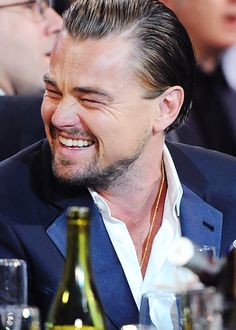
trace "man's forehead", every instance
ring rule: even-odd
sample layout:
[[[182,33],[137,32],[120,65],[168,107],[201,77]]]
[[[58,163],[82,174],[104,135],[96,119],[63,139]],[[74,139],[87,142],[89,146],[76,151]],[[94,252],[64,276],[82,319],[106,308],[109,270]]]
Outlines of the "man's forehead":
[[[54,54],[60,55],[77,54],[80,56],[85,53],[87,57],[88,56],[93,58],[96,55],[98,57],[104,58],[104,55],[110,58],[110,60],[118,61],[123,58],[129,58],[133,53],[134,46],[131,40],[121,35],[114,35],[112,34],[99,39],[90,38],[82,39],[81,40],[79,36],[75,38],[69,35],[67,31],[62,31],[59,36],[55,44],[53,51]]]

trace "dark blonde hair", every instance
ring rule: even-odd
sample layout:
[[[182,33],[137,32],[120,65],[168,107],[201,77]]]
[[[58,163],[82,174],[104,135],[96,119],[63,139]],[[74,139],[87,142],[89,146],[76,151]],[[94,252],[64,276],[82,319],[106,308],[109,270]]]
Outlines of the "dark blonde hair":
[[[134,62],[134,67],[140,82],[147,92],[145,98],[154,98],[158,96],[170,86],[179,85],[184,89],[185,97],[183,105],[177,118],[173,124],[167,128],[167,132],[184,121],[191,104],[194,71],[195,69],[195,59],[192,47],[191,42],[185,29],[173,12],[157,0],[76,0],[64,14],[64,27],[73,38],[88,39],[100,39],[112,34],[119,35],[124,34],[134,42],[135,51]]]

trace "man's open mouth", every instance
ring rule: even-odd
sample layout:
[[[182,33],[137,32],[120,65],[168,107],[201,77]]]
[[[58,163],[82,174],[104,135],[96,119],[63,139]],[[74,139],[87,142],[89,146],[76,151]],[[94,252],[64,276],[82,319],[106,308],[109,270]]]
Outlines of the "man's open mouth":
[[[86,147],[91,146],[94,142],[92,140],[82,139],[73,139],[67,138],[60,136],[59,135],[59,140],[61,144],[67,147]]]

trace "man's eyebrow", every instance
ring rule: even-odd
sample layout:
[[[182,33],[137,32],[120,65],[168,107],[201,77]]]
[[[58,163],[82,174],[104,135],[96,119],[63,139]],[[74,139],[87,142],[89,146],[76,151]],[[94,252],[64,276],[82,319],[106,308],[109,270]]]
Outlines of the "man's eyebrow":
[[[50,77],[48,74],[45,74],[43,78],[44,82],[47,83],[51,84],[52,85],[58,89],[58,87],[56,81],[51,78]]]
[[[109,99],[112,99],[112,95],[105,90],[104,90],[100,88],[83,87],[75,87],[74,86],[73,91],[83,93],[90,94],[94,94],[96,95],[105,97]]]

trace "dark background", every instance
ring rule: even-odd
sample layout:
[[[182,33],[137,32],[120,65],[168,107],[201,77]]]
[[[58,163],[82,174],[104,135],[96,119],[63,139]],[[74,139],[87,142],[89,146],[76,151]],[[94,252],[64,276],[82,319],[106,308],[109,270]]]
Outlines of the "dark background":
[[[54,0],[54,6],[53,6],[58,13],[61,14],[62,14],[65,9],[67,9],[72,1],[68,0]]]

